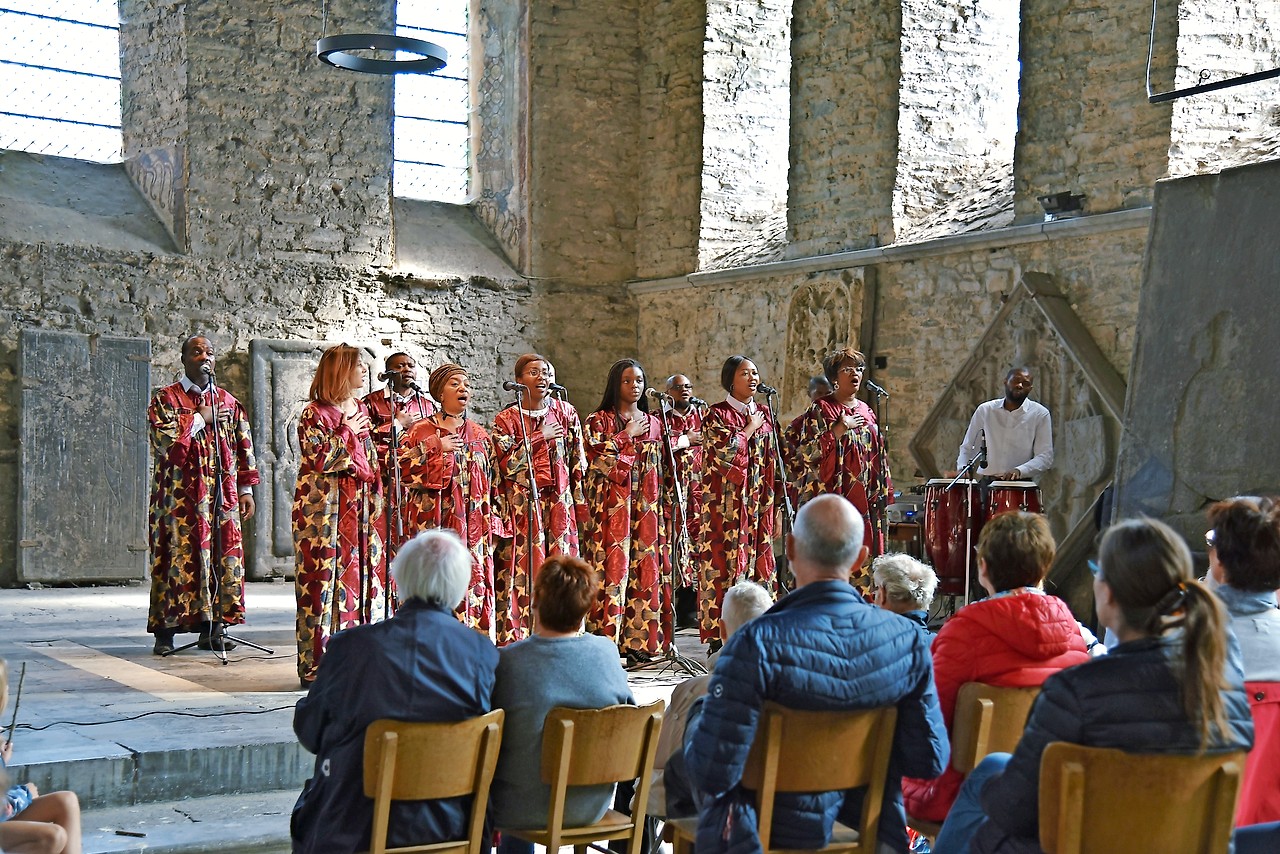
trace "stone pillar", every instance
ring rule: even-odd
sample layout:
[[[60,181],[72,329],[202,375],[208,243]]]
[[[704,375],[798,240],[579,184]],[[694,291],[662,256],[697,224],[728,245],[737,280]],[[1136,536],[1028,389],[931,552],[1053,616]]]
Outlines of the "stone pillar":
[[[894,241],[892,206],[897,163],[901,10],[900,0],[794,0],[792,48],[792,100],[789,195],[788,254],[793,257],[889,244]]]
[[[530,195],[531,199],[530,274],[565,283],[616,282],[634,278],[638,188],[639,72],[642,61],[638,33],[639,0],[558,0],[554,3],[530,3]]]
[[[1044,218],[1037,196],[1065,191],[1085,193],[1085,212],[1096,213],[1150,205],[1155,181],[1165,173],[1168,158],[1171,107],[1148,104],[1145,92],[1145,63],[1151,11],[1150,0],[1123,0],[1102,4],[1088,0],[1023,0],[1021,50],[1022,75],[1018,133],[1015,151],[1015,216],[1019,222],[1035,222]],[[1156,31],[1156,56],[1172,61],[1176,45],[1174,21]]]
[[[314,48],[322,28],[319,3],[309,12],[263,0],[121,0],[123,97],[124,150],[130,173],[190,254],[238,260],[289,259],[365,265],[391,262],[392,78],[333,69],[315,59]],[[327,34],[393,30],[395,0],[339,0],[328,4]]]

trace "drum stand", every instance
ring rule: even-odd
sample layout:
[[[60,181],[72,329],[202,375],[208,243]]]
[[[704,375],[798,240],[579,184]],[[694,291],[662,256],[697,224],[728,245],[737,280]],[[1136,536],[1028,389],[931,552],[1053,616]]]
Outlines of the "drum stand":
[[[961,597],[961,608],[968,604],[973,571],[972,561],[973,511],[973,494],[977,484],[971,479],[965,487],[964,501],[965,537],[964,554],[965,558],[964,573],[964,581]],[[956,486],[959,481],[966,478],[967,474],[977,466],[981,458],[980,457],[968,462],[945,489],[949,490]]]

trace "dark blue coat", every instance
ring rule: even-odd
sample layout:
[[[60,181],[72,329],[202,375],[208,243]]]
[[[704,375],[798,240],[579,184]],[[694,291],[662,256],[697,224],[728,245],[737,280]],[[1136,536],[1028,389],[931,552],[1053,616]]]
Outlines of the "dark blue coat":
[[[982,804],[988,820],[981,825],[970,845],[970,852],[1040,852],[1038,783],[1041,759],[1046,745],[1055,741],[1140,752],[1193,754],[1200,750],[1199,729],[1189,721],[1183,709],[1180,686],[1170,662],[1181,655],[1181,636],[1166,639],[1147,638],[1120,644],[1106,654],[1048,677],[1029,715],[1027,727],[1005,771],[989,781],[982,791]],[[1253,741],[1253,726],[1236,644],[1232,645],[1225,672],[1229,688],[1223,692],[1227,730],[1211,741],[1211,750],[1249,749]]]
[[[929,642],[916,625],[893,613],[868,604],[846,581],[823,581],[801,587],[734,634],[721,652],[701,711],[686,738],[685,757],[690,778],[701,803],[697,846],[700,854],[754,846],[754,839],[722,841],[727,812],[751,798],[739,785],[765,700],[804,710],[858,709],[897,705],[898,720],[880,828],[880,843],[900,851],[907,847],[900,784],[902,775],[936,777],[949,759],[949,741],[934,687]],[[857,793],[831,792],[778,796],[772,842],[776,847],[813,848],[826,844],[836,817],[856,827],[861,800]]]
[[[411,599],[388,621],[341,631],[332,637],[309,695],[297,702],[293,727],[302,746],[316,754],[315,773],[305,785],[292,815],[291,830],[294,854],[341,854],[368,849],[372,820],[372,800],[363,795],[363,742],[366,726],[380,718],[427,722],[460,720],[489,712],[498,652],[487,638],[460,623],[451,611]],[[388,838],[393,847],[464,837],[471,799],[446,800],[393,804]]]

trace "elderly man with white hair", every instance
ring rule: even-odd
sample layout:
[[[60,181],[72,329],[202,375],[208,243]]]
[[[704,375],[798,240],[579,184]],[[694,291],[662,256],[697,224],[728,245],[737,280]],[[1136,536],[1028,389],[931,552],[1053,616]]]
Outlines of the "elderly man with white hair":
[[[935,571],[931,567],[908,555],[894,552],[879,556],[872,562],[873,600],[875,605],[905,617],[918,627],[931,640],[933,635],[928,629],[928,611],[936,592],[938,581]]]
[[[935,688],[929,644],[913,626],[893,614],[868,604],[849,582],[851,571],[865,560],[862,514],[844,497],[828,494],[813,499],[800,509],[785,548],[798,588],[728,639],[717,662],[699,715],[694,715],[685,743],[685,761],[700,810],[696,846],[699,854],[744,850],[760,845],[783,848],[821,848],[829,841],[835,817],[852,826],[859,822],[861,790],[778,795],[772,840],[753,840],[754,822],[737,820],[754,800],[741,784],[747,759],[766,701],[802,710],[854,710],[896,705],[898,720],[877,841],[867,847],[877,852],[906,850],[907,843],[900,777],[927,769],[939,774],[949,758],[949,744]]]
[[[471,575],[471,555],[452,531],[426,530],[402,546],[391,567],[401,605],[392,618],[378,623],[353,627],[333,635],[309,693],[297,703],[293,727],[302,746],[316,755],[315,772],[305,786],[292,814],[291,827],[294,854],[346,854],[367,849],[372,821],[372,801],[363,794],[363,738],[368,725],[381,717],[409,721],[458,721],[490,712],[498,654],[490,639],[459,622],[453,612],[467,590]],[[464,837],[471,803],[467,797],[418,802],[393,803],[388,843],[392,847],[425,844]]]

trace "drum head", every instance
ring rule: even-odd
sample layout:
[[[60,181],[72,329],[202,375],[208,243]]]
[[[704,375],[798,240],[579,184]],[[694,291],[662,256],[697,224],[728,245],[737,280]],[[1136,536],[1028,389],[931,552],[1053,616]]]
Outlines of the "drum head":
[[[926,487],[945,487],[952,483],[953,478],[933,478],[926,481]],[[971,479],[961,479],[954,482],[956,487],[975,486],[977,482]]]

